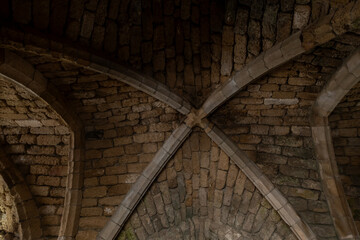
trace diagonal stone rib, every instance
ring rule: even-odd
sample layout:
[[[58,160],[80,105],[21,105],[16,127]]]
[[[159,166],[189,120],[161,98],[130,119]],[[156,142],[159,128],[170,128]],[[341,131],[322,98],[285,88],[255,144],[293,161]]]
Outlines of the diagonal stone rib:
[[[236,72],[220,87],[214,91],[204,103],[202,107],[203,111],[208,115],[212,112],[223,103],[229,99],[243,87],[250,83],[252,81],[267,73],[276,67],[284,63],[305,52],[305,50],[302,46],[301,37],[301,32],[297,32],[288,38],[269,49],[258,56],[241,70]]]
[[[346,59],[342,65],[334,74],[323,89],[316,100],[312,108],[313,116],[318,116],[321,118],[327,118],[341,100],[347,93],[360,79],[360,48],[358,48],[353,54]]]
[[[291,229],[298,238],[304,240],[309,240],[316,239],[315,235],[307,224],[301,219],[292,206],[281,193],[261,171],[257,165],[251,160],[238,147],[227,135],[214,125],[212,125],[204,129],[208,135],[235,163],[244,173],[257,188],[279,214],[285,222],[289,225]]]
[[[144,92],[157,99],[167,104],[181,113],[185,115],[189,113],[191,109],[191,104],[174,93],[165,85],[159,82],[154,79],[143,74],[120,65],[105,59],[98,56],[92,55],[91,58],[91,62],[86,68],[109,76],[125,83],[139,90]]]
[[[114,239],[120,231],[135,208],[155,179],[172,156],[177,150],[185,140],[191,132],[191,128],[186,125],[187,124],[182,124],[173,132],[156,154],[153,159],[144,170],[127,194],[122,202],[118,207],[116,211],[111,218],[98,235],[97,238],[99,240],[105,240]]]
[[[261,54],[239,71],[235,72],[227,81],[212,93],[202,106],[203,111],[208,115],[239,91],[241,88],[277,67],[285,63],[299,55],[321,44],[323,44],[348,31],[354,30],[358,30],[360,26],[358,23],[360,20],[360,1],[351,2],[325,16],[315,23],[308,26],[303,30],[291,35],[291,36]]]
[[[328,122],[328,117],[341,100],[350,90],[354,85],[360,81],[360,47],[352,55],[348,57],[337,71],[331,78],[321,92],[313,105],[311,115],[311,124],[312,134],[316,156],[319,166],[319,171],[322,182],[323,190],[327,200],[336,231],[340,239],[360,239],[355,223],[344,192],[338,169],[332,141],[331,132]]]
[[[72,131],[73,140],[69,158],[68,171],[64,203],[64,207],[59,232],[59,239],[72,238],[75,234],[77,228],[80,213],[82,193],[82,184],[83,164],[84,154],[82,136],[82,124],[75,113],[70,109],[67,108],[66,102],[62,95],[57,91],[56,87],[48,83],[47,79],[28,62],[16,54],[8,50],[0,49],[0,77],[17,84],[24,86],[28,90],[43,100],[58,114],[60,119],[64,120],[63,124],[69,127]],[[22,123],[16,122],[20,125]]]

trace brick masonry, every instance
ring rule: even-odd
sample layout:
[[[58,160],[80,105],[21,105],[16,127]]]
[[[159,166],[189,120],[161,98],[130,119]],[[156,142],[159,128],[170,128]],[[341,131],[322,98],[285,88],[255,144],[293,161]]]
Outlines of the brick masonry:
[[[25,4],[15,1],[0,8],[2,18],[28,27],[31,34],[12,31],[2,25],[2,44],[23,50],[17,52],[55,85],[84,124],[86,150],[83,195],[77,239],[94,239],[138,177],[173,130],[179,126],[184,117],[166,104],[107,75],[97,73],[59,58],[63,52],[70,53],[75,51],[88,57],[89,49],[140,71],[162,83],[197,107],[222,83],[261,53],[336,7],[336,3],[322,4],[306,1],[227,1],[227,5],[214,1],[125,1],[120,3],[116,1],[34,1]],[[323,192],[320,185],[317,166],[314,156],[308,117],[309,109],[326,81],[344,59],[359,43],[358,34],[350,33],[318,47],[245,87],[229,102],[209,118],[223,129],[262,170],[281,191],[320,239],[335,239],[335,232]],[[120,238],[136,236],[142,238],[148,236],[155,238],[161,233],[168,238],[179,236],[220,236],[228,233],[235,238],[238,234],[263,239],[295,238],[289,229],[254,187],[230,161],[224,163],[225,156],[201,131],[196,131],[177,154],[167,166],[133,214]],[[8,98],[1,107],[2,139],[14,160],[30,149],[55,149],[66,144],[62,134],[54,134],[57,126],[49,126],[49,134],[39,135],[34,129],[45,131],[42,121],[53,117],[37,113],[25,118],[18,107]],[[42,177],[53,165],[38,169],[25,164],[18,168],[26,175],[30,186],[38,187],[32,179],[44,178],[39,186],[48,187],[48,196],[55,193],[59,202],[49,206],[58,210],[49,214],[58,220],[61,215],[61,195],[66,176],[50,176],[59,180],[59,186],[48,186],[51,179]],[[258,199],[258,204],[249,209],[230,214],[232,206],[236,205],[236,199],[241,201],[247,199]],[[44,235],[55,239],[60,225],[49,226],[42,219]],[[66,166],[65,157],[55,151],[40,153],[58,160],[56,166]],[[234,174],[243,181],[237,188],[228,186],[228,176]],[[32,143],[19,143],[25,134],[35,139]],[[163,198],[165,210],[152,205]],[[218,151],[218,160],[211,160],[212,151]],[[208,156],[209,166],[202,164],[202,156]],[[21,90],[17,89],[6,98],[17,96]],[[73,48],[63,48],[68,41],[74,43]],[[16,41],[7,45],[6,37]],[[36,106],[35,111],[43,110],[44,106]],[[205,149],[201,148],[202,141],[207,142]],[[209,173],[207,182],[201,177]],[[206,188],[214,190],[204,194]],[[186,189],[186,179],[191,186]],[[10,88],[2,85],[6,92]],[[52,49],[50,55],[46,46]],[[34,198],[43,199],[43,195]]]
[[[68,127],[64,126],[56,113],[42,100],[20,87],[2,80],[1,81],[1,100],[0,98],[2,123],[1,130],[1,142],[5,147],[6,152],[17,166],[26,180],[40,213],[43,232],[43,236],[50,239],[58,235],[64,202],[69,155],[70,133]]]
[[[13,239],[20,239],[19,228],[19,218],[17,213],[15,201],[13,197],[12,198],[10,192],[9,188],[1,176],[0,181],[0,197],[1,201],[0,210],[1,219],[0,224],[0,237],[4,238],[4,239],[8,238]]]
[[[360,127],[359,112],[359,98],[358,93],[360,89],[360,83],[359,83],[353,87],[337,106],[329,117],[329,121],[332,131],[332,136],[336,158],[338,164],[339,172],[344,188],[344,190],[356,224],[359,232],[360,230],[360,215],[359,192],[358,180],[359,172],[360,149],[359,144],[360,138],[359,131]]]
[[[249,180],[219,147],[202,131],[195,131],[170,161],[139,205],[121,233],[118,239],[126,239],[129,235],[135,236],[139,239],[167,239],[171,237],[177,239],[192,237],[196,239],[206,238],[204,239],[219,238],[225,236],[231,239],[242,237],[254,239],[297,239],[290,229],[277,213]]]

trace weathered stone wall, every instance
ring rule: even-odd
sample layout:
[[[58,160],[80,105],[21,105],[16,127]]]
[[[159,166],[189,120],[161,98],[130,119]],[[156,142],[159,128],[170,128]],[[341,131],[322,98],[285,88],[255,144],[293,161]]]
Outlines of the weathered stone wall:
[[[288,226],[283,222],[278,214],[269,204],[260,193],[248,179],[219,147],[202,131],[195,131],[168,163],[136,209],[125,228],[120,235],[118,239],[125,239],[128,234],[135,236],[139,239],[185,239],[189,238],[200,239],[236,239],[240,238],[259,239],[296,239]]]
[[[340,58],[347,56],[354,48],[347,43],[346,37],[329,43],[281,67],[267,76],[249,85],[221,108],[212,115],[211,119],[227,133],[258,165],[271,180],[290,201],[303,219],[308,222],[320,239],[324,239],[336,237],[327,205],[326,200],[323,195],[313,148],[309,120],[310,108],[325,83],[341,62]]]
[[[79,225],[78,239],[94,238],[98,232],[105,224],[108,219],[113,213],[115,208],[121,201],[139,175],[151,160],[164,141],[179,124],[180,114],[165,104],[121,82],[93,72],[52,59],[38,58],[31,54],[18,53],[34,64],[35,68],[43,73],[63,94],[79,115],[84,124],[86,141],[85,146],[86,151],[85,156],[84,186],[81,215]]]
[[[200,106],[212,90],[256,56],[336,6],[337,2],[260,0],[254,1],[193,1],[189,0],[177,1],[109,1],[105,0],[77,1],[32,1],[5,1],[0,10],[2,19],[29,26],[36,33],[62,40],[71,40],[75,48],[80,45],[124,63],[153,77],[192,102],[193,106]],[[332,239],[336,237],[326,202],[322,192],[312,146],[311,133],[308,120],[309,108],[327,79],[360,41],[356,34],[348,34],[306,54],[248,86],[210,118],[237,143],[280,189],[299,213],[321,239]],[[78,239],[94,239],[137,178],[169,135],[184,118],[165,104],[112,78],[58,60],[32,54],[18,52],[56,86],[67,101],[68,105],[83,121],[85,129],[86,148],[83,196]],[[165,238],[192,236],[220,236],[228,232],[261,239],[293,239],[292,233],[250,182],[202,132],[196,131],[175,156],[153,185],[150,191],[134,213],[120,239],[126,235],[157,238],[158,231]],[[14,105],[13,100],[1,98],[1,140],[8,145],[8,152],[27,179],[42,215],[44,237],[57,237],[62,208],[69,148],[69,133],[42,102],[32,100],[20,89],[6,90],[22,97],[22,103]],[[35,37],[23,40],[41,45],[40,40]],[[26,121],[26,126],[18,126],[27,117],[36,121]]]
[[[333,111],[329,118],[330,125],[332,130],[332,135],[334,148],[339,170],[345,193],[358,229],[360,231],[360,188],[359,184],[360,180],[359,175],[360,177],[360,100],[359,96],[360,88],[360,82],[354,86]]]
[[[330,7],[335,7],[334,3],[311,1],[258,0],[254,1],[243,0],[239,1],[234,0],[226,1],[204,0],[196,1],[186,0],[154,1],[148,0],[120,1],[94,0],[85,2],[81,0],[67,1],[29,1],[25,4],[18,1],[14,1],[1,9],[3,18],[21,24],[29,26],[46,34],[69,40],[74,43],[113,57],[126,64],[141,71],[163,83],[198,106],[204,101],[211,91],[228,78],[234,70],[239,70],[246,63],[276,43],[283,40],[291,34],[327,13]],[[38,41],[35,36],[31,41]]]
[[[0,175],[0,238],[3,239],[20,239],[19,230],[19,219],[16,208],[16,204],[13,197],[12,197],[9,189],[2,177]]]
[[[43,233],[43,237],[50,239],[56,239],[58,235],[63,208],[67,174],[70,145],[70,133],[68,129],[50,107],[41,100],[23,88],[3,80],[0,80],[0,111],[1,121],[0,128],[1,136],[0,140],[9,157],[16,165],[19,169],[23,177],[25,178],[37,205],[32,207],[39,208]]]

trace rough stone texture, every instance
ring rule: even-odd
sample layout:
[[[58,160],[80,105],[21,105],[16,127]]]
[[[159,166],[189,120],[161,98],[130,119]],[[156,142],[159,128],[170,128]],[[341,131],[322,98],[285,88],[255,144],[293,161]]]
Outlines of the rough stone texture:
[[[58,236],[64,201],[67,175],[69,153],[70,135],[68,127],[64,126],[63,122],[55,112],[43,101],[28,91],[21,87],[10,83],[4,80],[0,80],[0,93],[1,117],[0,129],[1,135],[0,142],[4,146],[7,153],[19,169],[29,186],[32,194],[39,209],[44,237],[51,239]]]
[[[360,83],[357,83],[348,93],[337,106],[329,117],[335,153],[341,178],[346,196],[358,229],[360,231],[360,208],[359,197],[360,189],[358,184],[359,182],[359,175],[360,171],[359,167],[360,155],[360,113],[359,115],[360,107],[360,100],[359,95],[360,87]]]
[[[79,229],[75,239],[94,239],[140,174],[166,139],[182,120],[182,116],[162,102],[107,76],[59,60],[63,53],[78,53],[84,58],[82,64],[86,65],[90,51],[105,56],[104,66],[111,65],[110,59],[140,71],[167,85],[171,89],[198,107],[213,90],[257,56],[305,25],[309,20],[314,21],[342,3],[321,4],[315,1],[250,1],[244,0],[223,2],[214,0],[196,1],[150,1],[146,0],[126,1],[101,0],[79,1],[17,1],[1,1],[1,21],[20,24],[20,32],[1,26],[1,45],[15,49],[24,47],[28,53],[20,53],[53,83],[84,123],[86,154],[83,195]],[[309,109],[327,78],[343,60],[360,42],[357,33],[352,32],[299,57],[293,62],[274,70],[268,75],[247,86],[213,116],[213,120],[240,146],[284,194],[302,217],[323,240],[335,238],[334,228],[329,220],[328,208],[320,187],[317,166],[313,154],[308,118]],[[267,239],[295,238],[254,187],[231,162],[227,162],[217,147],[210,142],[204,133],[196,132],[182,148],[162,173],[132,216],[120,238],[156,238],[160,235],[166,239],[187,236],[204,236],[211,239],[221,236]],[[45,237],[56,240],[66,177],[57,175],[65,169],[48,170],[65,166],[69,132],[38,102],[22,97],[21,107],[16,96],[20,90],[11,91],[7,88],[1,95],[11,99],[0,99],[1,142],[6,143],[9,155],[18,161],[23,159],[28,161],[19,166],[37,200],[45,202],[39,208],[42,216],[46,216],[42,222]],[[239,206],[236,216],[233,206]],[[7,42],[8,37],[16,42]]]
[[[252,83],[221,108],[211,116],[211,120],[228,134],[249,157],[254,160],[263,171],[288,199],[296,210],[301,216],[315,214],[319,211],[330,219],[329,209],[316,209],[312,207],[314,203],[327,204],[321,193],[321,185],[312,143],[309,119],[310,108],[325,82],[336,69],[331,62],[327,62],[325,51],[330,46],[335,49],[333,62],[337,60],[335,56],[348,55],[343,38],[338,41],[330,43],[326,46],[315,49],[312,53],[304,55],[300,58],[281,67],[275,72]],[[304,219],[314,231],[320,239],[335,237],[335,230],[324,231],[333,223],[327,223],[317,218],[310,221]],[[349,45],[349,50],[355,49]],[[311,75],[311,81],[306,78]]]
[[[7,185],[4,181],[2,177],[0,177],[0,213],[1,217],[0,226],[0,237],[4,239],[20,239],[19,230],[19,219],[16,208],[16,204],[14,199],[11,195],[10,191]]]
[[[243,237],[254,239],[269,239],[273,236],[279,236],[283,239],[296,239],[293,234],[276,212],[247,178],[226,156],[215,143],[210,140],[204,132],[194,131],[170,161],[151,187],[149,192],[137,207],[120,235],[120,239],[127,235],[135,236],[139,239],[169,239],[169,237],[176,239],[185,239],[189,238],[200,239],[224,238],[231,239]]]

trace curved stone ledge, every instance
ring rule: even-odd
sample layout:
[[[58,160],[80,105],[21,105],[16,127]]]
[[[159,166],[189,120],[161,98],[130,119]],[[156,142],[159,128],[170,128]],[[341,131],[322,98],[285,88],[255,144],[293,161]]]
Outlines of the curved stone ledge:
[[[136,207],[139,202],[145,194],[147,190],[166,164],[191,132],[191,128],[183,124],[176,129],[164,143],[162,147],[158,151],[152,160],[144,170],[127,194],[115,212],[105,226],[98,235],[97,238],[99,240],[105,240],[114,239],[120,231],[131,214]]]
[[[261,171],[256,164],[247,157],[245,153],[240,150],[237,145],[218,128],[214,126],[205,129],[205,131],[208,135],[235,163],[244,173],[249,179],[269,202],[282,218],[290,227],[291,229],[298,238],[303,240],[316,239],[315,235],[310,228],[299,216],[291,205],[281,193]]]

